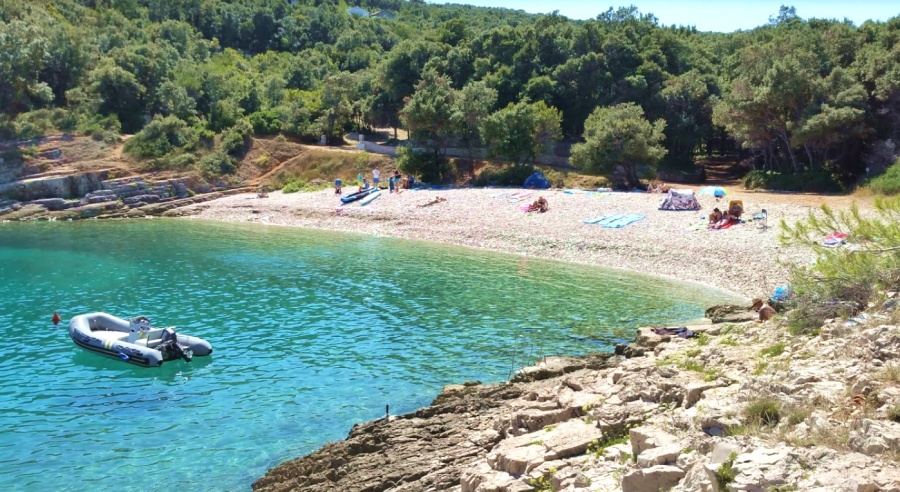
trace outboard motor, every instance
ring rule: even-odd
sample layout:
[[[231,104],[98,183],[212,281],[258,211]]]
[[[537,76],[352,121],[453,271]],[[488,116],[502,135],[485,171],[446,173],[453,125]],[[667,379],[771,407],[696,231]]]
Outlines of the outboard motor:
[[[163,353],[165,358],[171,354],[175,356],[183,359],[187,362],[191,362],[192,355],[192,351],[189,349],[186,350],[178,344],[177,338],[177,334],[172,326],[163,330],[161,334],[161,342],[156,349]]]

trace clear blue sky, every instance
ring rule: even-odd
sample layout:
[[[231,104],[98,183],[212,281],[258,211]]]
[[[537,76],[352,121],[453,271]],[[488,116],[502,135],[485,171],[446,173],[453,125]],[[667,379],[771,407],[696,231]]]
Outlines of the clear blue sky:
[[[900,16],[900,0],[858,0],[854,2],[843,0],[794,0],[705,1],[697,0],[626,0],[614,3],[592,0],[427,0],[435,4],[452,3],[519,9],[531,13],[548,13],[558,9],[560,14],[572,19],[590,19],[612,7],[635,5],[642,14],[653,13],[658,19],[660,25],[693,25],[700,31],[731,32],[738,30],[749,30],[767,23],[770,16],[777,16],[780,5],[794,6],[798,16],[804,19],[812,18],[850,20],[858,27],[867,20],[884,21],[890,18]]]

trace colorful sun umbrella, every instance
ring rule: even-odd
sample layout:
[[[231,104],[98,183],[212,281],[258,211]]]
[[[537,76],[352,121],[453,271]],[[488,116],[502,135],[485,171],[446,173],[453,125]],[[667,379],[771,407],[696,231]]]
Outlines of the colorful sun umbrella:
[[[717,197],[723,197],[727,195],[727,190],[721,187],[715,186],[708,186],[700,189],[699,192],[700,195],[711,195]]]

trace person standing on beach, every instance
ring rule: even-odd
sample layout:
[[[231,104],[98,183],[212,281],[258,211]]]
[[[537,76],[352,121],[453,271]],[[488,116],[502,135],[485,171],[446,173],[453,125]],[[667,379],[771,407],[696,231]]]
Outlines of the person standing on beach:
[[[379,169],[375,168],[377,169],[373,169],[372,173],[374,186],[377,188],[379,184],[380,180],[380,173]]]
[[[394,178],[391,174],[391,176],[389,176],[389,194],[394,192],[395,182],[394,183]]]

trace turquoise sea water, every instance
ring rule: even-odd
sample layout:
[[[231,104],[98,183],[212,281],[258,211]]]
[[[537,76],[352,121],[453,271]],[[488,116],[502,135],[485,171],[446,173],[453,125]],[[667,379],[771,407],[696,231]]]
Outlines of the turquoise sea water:
[[[141,220],[0,224],[0,490],[245,490],[270,467],[345,437],[352,424],[381,417],[389,403],[393,415],[428,405],[444,385],[469,380],[495,382],[507,379],[511,371],[534,362],[541,354],[577,354],[610,349],[616,342],[632,339],[634,326],[698,318],[707,305],[731,299],[713,291],[597,269],[422,243],[297,229],[179,220]],[[179,331],[209,339],[215,351],[211,357],[166,362],[161,368],[142,368],[82,351],[71,342],[66,328],[70,316],[101,310],[124,318],[145,314],[158,326],[177,325]],[[56,330],[50,321],[55,310],[65,319]]]

